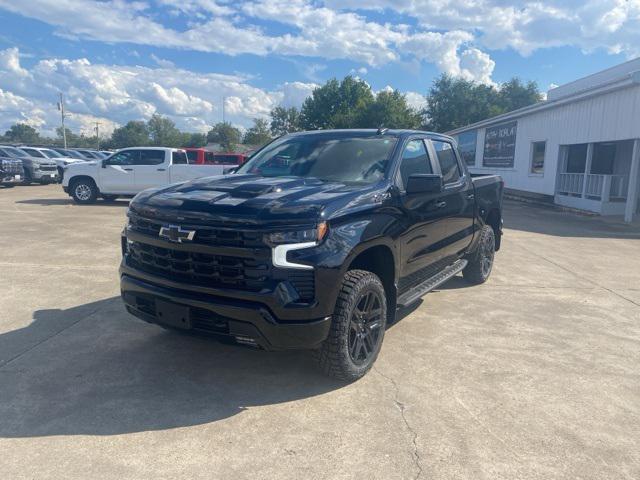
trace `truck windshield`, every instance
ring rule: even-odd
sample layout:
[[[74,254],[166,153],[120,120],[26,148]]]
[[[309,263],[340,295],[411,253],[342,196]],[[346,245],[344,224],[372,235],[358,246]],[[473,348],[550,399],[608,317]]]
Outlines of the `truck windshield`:
[[[395,137],[374,134],[319,133],[286,137],[275,141],[256,154],[236,172],[271,177],[291,176],[318,179],[322,181],[350,184],[372,184],[384,178],[392,151],[397,141]]]
[[[17,158],[21,158],[28,157],[28,155],[24,152],[18,149],[17,148],[4,146],[3,148],[2,146],[2,150],[9,154],[11,156]]]

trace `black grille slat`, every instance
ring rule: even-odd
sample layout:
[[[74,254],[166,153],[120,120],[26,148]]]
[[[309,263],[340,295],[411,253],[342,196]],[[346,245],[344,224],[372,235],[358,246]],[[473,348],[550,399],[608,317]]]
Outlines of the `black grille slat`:
[[[260,264],[257,260],[175,250],[167,248],[157,247],[139,242],[129,242],[129,262],[131,266],[144,272],[165,277],[175,281],[204,286],[241,289],[251,291],[260,291],[269,277],[270,269],[268,264]]]
[[[264,248],[267,246],[264,241],[262,232],[246,230],[198,225],[180,224],[183,229],[196,230],[196,235],[191,243],[213,246],[221,246],[247,248]],[[166,222],[147,219],[134,214],[130,214],[129,221],[129,226],[132,230],[143,234],[157,237],[162,226],[166,225]]]

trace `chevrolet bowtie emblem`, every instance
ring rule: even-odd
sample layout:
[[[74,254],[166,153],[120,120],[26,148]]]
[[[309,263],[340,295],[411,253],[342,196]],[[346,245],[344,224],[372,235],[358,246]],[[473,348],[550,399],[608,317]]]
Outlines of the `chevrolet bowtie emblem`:
[[[175,225],[162,226],[159,232],[159,236],[172,242],[181,243],[187,241],[192,241],[195,235],[196,231],[194,230],[186,230],[179,226]]]

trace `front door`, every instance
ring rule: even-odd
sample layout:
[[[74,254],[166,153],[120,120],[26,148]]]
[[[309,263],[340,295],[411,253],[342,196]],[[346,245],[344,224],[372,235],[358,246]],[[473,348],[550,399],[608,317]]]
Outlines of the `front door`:
[[[103,193],[124,193],[122,194],[132,193],[134,189],[134,178],[133,165],[138,161],[139,151],[128,150],[117,153],[102,161],[102,167],[99,171],[100,189]]]
[[[400,236],[401,260],[400,287],[401,291],[418,282],[430,276],[430,268],[444,257],[442,246],[447,234],[446,227],[446,212],[442,207],[441,194],[434,193],[407,194],[405,188],[409,176],[413,174],[434,174],[434,165],[428,153],[424,139],[411,139],[405,146],[403,151],[400,165],[398,182],[400,186],[400,204],[403,211],[402,219],[403,229]]]

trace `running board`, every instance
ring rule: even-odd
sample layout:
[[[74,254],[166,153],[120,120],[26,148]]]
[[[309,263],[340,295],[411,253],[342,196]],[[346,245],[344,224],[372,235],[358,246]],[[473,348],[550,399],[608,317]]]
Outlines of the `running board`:
[[[468,262],[464,259],[460,259],[440,272],[421,283],[411,288],[406,292],[399,296],[397,302],[398,306],[407,306],[418,300],[427,293],[439,286],[463,270],[466,266]]]

